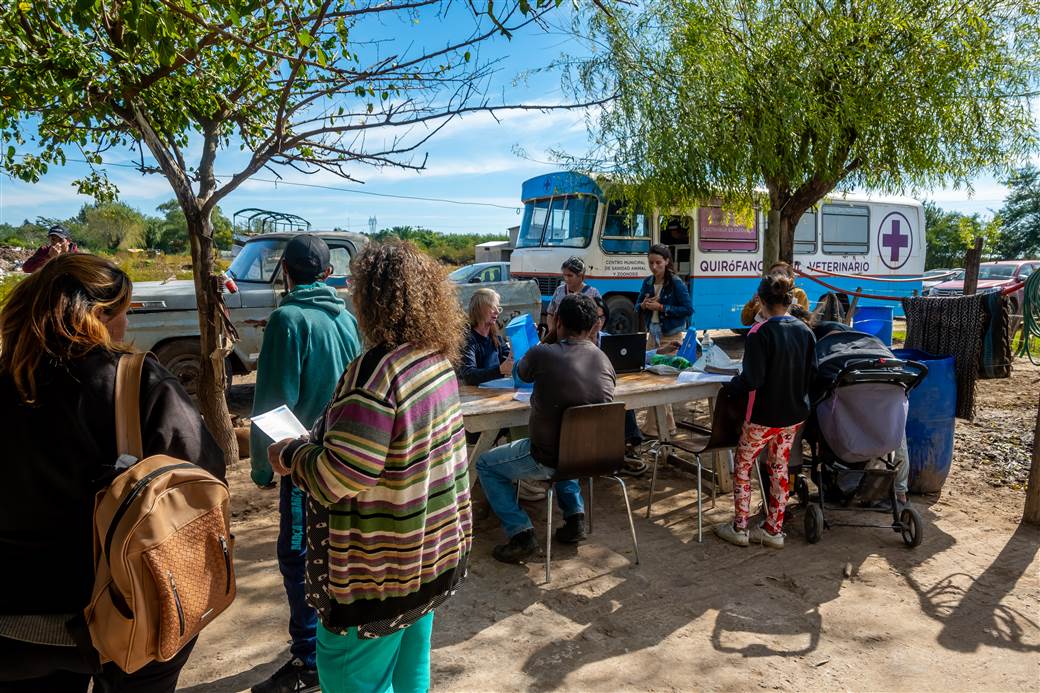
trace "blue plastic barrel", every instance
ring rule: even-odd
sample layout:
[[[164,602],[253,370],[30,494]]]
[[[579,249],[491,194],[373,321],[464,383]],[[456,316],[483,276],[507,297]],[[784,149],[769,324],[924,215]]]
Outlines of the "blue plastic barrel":
[[[892,330],[894,309],[890,306],[863,306],[857,308],[853,318],[853,326],[857,331],[866,332],[876,336],[887,345],[892,346]]]
[[[936,493],[941,490],[950,471],[953,456],[956,406],[957,396],[954,358],[939,356],[913,349],[898,349],[893,352],[900,359],[918,361],[926,365],[929,371],[923,381],[910,394],[906,432],[910,461],[909,488],[912,493]]]

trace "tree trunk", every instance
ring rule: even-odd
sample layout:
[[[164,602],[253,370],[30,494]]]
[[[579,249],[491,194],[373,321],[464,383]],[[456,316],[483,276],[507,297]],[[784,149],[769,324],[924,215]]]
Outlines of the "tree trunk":
[[[223,300],[218,290],[219,281],[214,275],[214,252],[210,214],[188,214],[188,227],[195,287],[198,304],[198,315],[200,332],[201,362],[197,393],[200,408],[208,429],[224,452],[225,462],[229,468],[238,463],[238,447],[226,399],[226,378],[230,377],[225,368],[227,352],[223,346],[222,307]]]
[[[1038,404],[1037,419],[1034,429],[1034,436],[1031,465],[1027,486],[1023,521],[1032,524],[1040,525],[1040,404]]]
[[[793,267],[794,263],[793,253],[794,233],[796,222],[789,215],[782,213],[779,218],[778,229],[779,260],[786,262]]]
[[[781,211],[774,206],[768,213],[768,222],[764,239],[763,248],[763,273],[771,266],[777,262],[781,257],[780,231],[781,225]]]

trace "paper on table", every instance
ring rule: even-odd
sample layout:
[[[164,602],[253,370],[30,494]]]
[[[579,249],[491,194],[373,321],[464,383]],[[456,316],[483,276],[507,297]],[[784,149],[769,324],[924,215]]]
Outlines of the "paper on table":
[[[309,432],[286,405],[282,405],[272,410],[252,417],[252,422],[258,426],[262,431],[274,441],[278,441],[288,438],[298,438],[302,436],[307,436]]]
[[[679,384],[698,383],[709,383],[713,382],[724,383],[731,382],[733,375],[717,374],[713,374],[697,371],[687,370],[679,373],[677,380]]]
[[[499,378],[482,383],[477,387],[487,389],[515,389],[513,378],[509,376],[505,377]]]
[[[532,390],[524,389],[518,389],[515,393],[513,397],[514,400],[524,402],[529,402],[532,394]]]

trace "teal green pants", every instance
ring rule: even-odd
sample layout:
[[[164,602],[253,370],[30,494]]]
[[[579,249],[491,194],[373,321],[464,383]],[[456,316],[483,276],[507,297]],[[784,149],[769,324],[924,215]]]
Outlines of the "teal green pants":
[[[431,612],[409,627],[390,635],[374,639],[359,639],[356,628],[351,628],[346,635],[339,635],[328,630],[319,622],[317,636],[317,667],[322,693],[427,693],[430,683],[430,649],[434,613]]]

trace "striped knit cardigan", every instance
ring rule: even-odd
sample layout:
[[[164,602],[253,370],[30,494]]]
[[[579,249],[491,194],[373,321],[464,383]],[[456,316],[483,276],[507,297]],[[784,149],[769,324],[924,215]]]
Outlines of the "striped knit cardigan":
[[[440,354],[407,343],[391,351],[376,347],[352,362],[343,375],[325,417],[323,445],[301,444],[290,452],[292,481],[329,512],[308,515],[308,564],[318,571],[308,570],[308,595],[327,628],[336,629],[393,619],[435,602],[439,604],[463,577],[472,543],[472,520],[465,437],[456,377],[450,363]],[[312,584],[316,572],[322,584]]]

